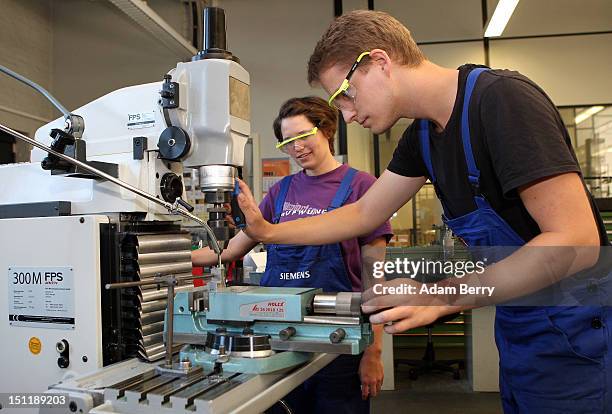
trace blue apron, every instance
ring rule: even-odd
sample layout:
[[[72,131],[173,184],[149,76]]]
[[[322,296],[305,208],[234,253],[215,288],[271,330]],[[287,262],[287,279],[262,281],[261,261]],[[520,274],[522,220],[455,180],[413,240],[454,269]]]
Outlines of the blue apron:
[[[267,245],[267,262],[265,272],[259,285],[275,287],[307,287],[320,288],[327,292],[352,291],[352,286],[343,260],[341,247],[339,243],[323,245],[308,246],[292,245]],[[341,355],[295,389],[284,398],[295,414],[309,414],[315,412],[319,414],[368,414],[370,402],[361,400],[360,381],[358,373],[361,355]],[[344,176],[334,197],[327,211],[338,208],[345,203],[352,191],[350,186],[357,171],[351,167]],[[279,223],[284,203],[293,176],[287,176],[280,182],[280,189],[275,205],[273,223]],[[275,406],[269,412],[273,414],[286,412]]]
[[[267,258],[266,269],[260,283],[262,286],[279,287],[309,287],[320,288],[327,292],[352,291],[352,286],[343,260],[341,247],[339,243],[309,246],[267,244]],[[352,191],[351,184],[357,170],[350,167],[342,180],[336,193],[328,209],[330,211],[343,205]],[[285,200],[293,175],[285,177],[281,182],[279,194],[275,201],[273,224],[279,223]]]
[[[608,323],[612,320],[610,308],[599,306],[556,307],[496,306],[495,337],[500,357],[500,390],[504,413],[546,413],[612,413],[612,403],[609,392],[612,388],[612,365],[606,350],[612,347],[612,337]],[[423,159],[444,209],[443,220],[453,232],[469,246],[521,246],[526,243],[491,206],[479,190],[480,182],[480,172],[477,168],[472,149],[469,126],[469,104],[476,81],[485,68],[476,68],[469,73],[464,94],[461,122],[461,136],[467,165],[469,181],[473,191],[476,210],[462,216],[450,218],[438,188],[431,160],[429,134],[429,120],[420,120],[419,135]]]

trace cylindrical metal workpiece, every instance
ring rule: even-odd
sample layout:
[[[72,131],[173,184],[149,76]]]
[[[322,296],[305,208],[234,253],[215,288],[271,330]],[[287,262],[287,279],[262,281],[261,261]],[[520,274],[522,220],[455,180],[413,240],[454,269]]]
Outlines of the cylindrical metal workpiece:
[[[139,235],[137,236],[138,244],[138,251],[139,255],[144,254],[163,252],[168,252],[170,251],[175,252],[181,250],[190,251],[191,245],[191,238],[190,234],[185,232],[186,233],[174,234],[161,234]]]
[[[139,265],[145,265],[166,263],[187,262],[191,262],[191,252],[189,248],[184,250],[174,251],[164,251],[148,253],[139,253],[137,257]]]
[[[209,165],[207,166],[200,167],[199,172],[201,190],[205,192],[221,190],[233,191],[235,184],[235,180],[237,176],[237,172],[235,167],[228,165]]]
[[[360,316],[361,293],[357,292],[340,292],[338,293],[325,293],[315,295],[313,302],[314,312],[316,314],[332,314],[340,316]]]
[[[336,298],[336,293],[325,293],[321,294],[316,294],[313,301],[314,313],[319,314],[335,314]]]

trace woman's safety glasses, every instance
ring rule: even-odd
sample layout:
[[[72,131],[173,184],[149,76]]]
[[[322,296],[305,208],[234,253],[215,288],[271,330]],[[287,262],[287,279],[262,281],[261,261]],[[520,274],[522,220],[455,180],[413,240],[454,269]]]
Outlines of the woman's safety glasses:
[[[288,138],[277,144],[276,148],[281,150],[283,152],[288,154],[292,150],[294,149],[295,144],[299,144],[303,148],[305,139],[316,134],[319,129],[315,126],[312,130],[293,137]]]
[[[350,69],[339,88],[331,95],[328,101],[329,106],[340,110],[347,109],[348,106],[354,103],[356,96],[356,90],[349,82],[361,61],[364,57],[370,54],[369,50],[360,54]]]

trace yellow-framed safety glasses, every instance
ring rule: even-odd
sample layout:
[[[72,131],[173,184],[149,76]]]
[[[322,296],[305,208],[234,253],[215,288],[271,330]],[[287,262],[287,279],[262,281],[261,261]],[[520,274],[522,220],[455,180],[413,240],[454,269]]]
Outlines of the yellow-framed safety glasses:
[[[293,143],[296,141],[300,141],[303,142],[307,137],[315,135],[318,131],[318,127],[314,126],[312,130],[298,135],[297,136],[288,138],[277,144],[276,148],[281,150],[282,152],[287,153],[295,146],[293,145],[289,146],[288,144]]]
[[[351,86],[349,82],[353,74],[356,70],[359,64],[364,57],[371,53],[367,51],[360,54],[350,69],[345,78],[338,89],[332,94],[328,100],[328,105],[337,109],[340,110],[344,107],[343,103],[353,102],[355,98],[355,94],[350,94],[349,89]]]

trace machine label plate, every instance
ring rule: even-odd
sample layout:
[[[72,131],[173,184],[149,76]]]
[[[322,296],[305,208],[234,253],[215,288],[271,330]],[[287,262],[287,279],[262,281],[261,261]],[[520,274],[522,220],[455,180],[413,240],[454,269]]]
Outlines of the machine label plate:
[[[8,316],[10,325],[59,329],[74,329],[75,325],[74,306],[74,284],[73,269],[69,267],[8,267]]]
[[[132,113],[128,114],[128,120],[127,125],[128,129],[138,129],[151,127],[155,127],[155,116],[154,112],[143,112],[141,113]]]
[[[273,299],[252,303],[240,305],[240,317],[255,317],[259,319],[274,318],[285,318],[287,304],[285,300],[281,299]]]

